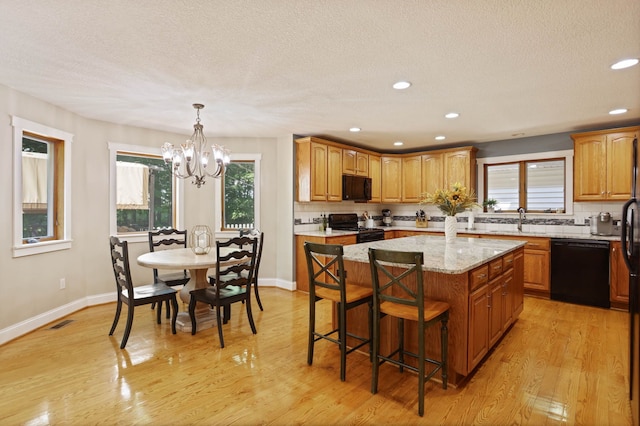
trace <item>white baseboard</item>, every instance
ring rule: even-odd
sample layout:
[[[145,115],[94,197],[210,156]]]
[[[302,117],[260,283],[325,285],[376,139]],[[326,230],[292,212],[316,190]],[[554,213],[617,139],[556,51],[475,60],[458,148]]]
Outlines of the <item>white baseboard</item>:
[[[33,331],[45,325],[86,307],[107,303],[116,302],[116,295],[112,292],[89,296],[85,298],[77,300],[35,316],[0,330],[0,345]],[[292,291],[296,290],[294,282],[272,278],[261,278],[259,282],[261,287],[276,287]]]

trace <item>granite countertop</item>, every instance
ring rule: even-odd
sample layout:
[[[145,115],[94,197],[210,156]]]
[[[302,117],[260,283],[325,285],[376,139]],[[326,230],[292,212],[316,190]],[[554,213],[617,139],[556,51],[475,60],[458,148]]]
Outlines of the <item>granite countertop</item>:
[[[368,251],[370,247],[375,248],[399,251],[421,251],[424,255],[424,270],[449,274],[460,274],[475,268],[525,245],[525,241],[511,240],[500,240],[469,238],[456,238],[454,242],[446,244],[444,236],[415,236],[344,246],[344,259],[349,261],[368,262]]]

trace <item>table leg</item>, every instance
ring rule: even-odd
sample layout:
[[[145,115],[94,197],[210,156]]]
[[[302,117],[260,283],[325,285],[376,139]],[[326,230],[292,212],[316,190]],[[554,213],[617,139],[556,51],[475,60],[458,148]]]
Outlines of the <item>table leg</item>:
[[[206,269],[190,269],[190,279],[186,285],[180,290],[180,299],[188,306],[190,299],[190,290],[205,288],[209,287],[207,276],[208,268]],[[195,313],[198,331],[204,329],[213,327],[216,323],[215,311],[212,310],[208,304],[197,302]],[[184,332],[191,332],[191,321],[188,312],[179,312],[176,324],[177,329]]]

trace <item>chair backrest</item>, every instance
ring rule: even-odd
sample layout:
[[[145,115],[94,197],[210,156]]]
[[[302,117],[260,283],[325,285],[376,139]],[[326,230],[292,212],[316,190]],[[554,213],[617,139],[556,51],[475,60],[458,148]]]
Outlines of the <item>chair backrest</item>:
[[[116,283],[118,298],[124,289],[127,289],[129,297],[133,297],[133,287],[130,270],[128,251],[128,245],[127,241],[120,241],[120,239],[114,236],[110,236],[110,247],[111,259]]]
[[[259,275],[259,270],[261,261],[263,244],[264,236],[264,232],[258,231],[260,230],[253,228],[255,229],[242,229],[238,232],[240,237],[247,236],[250,238],[258,239],[257,255],[256,259],[256,263],[254,276],[254,280],[257,280]]]
[[[378,307],[380,302],[385,301],[417,307],[420,313],[424,312],[424,292],[422,267],[423,263],[423,252],[409,252],[393,251],[369,248],[369,256],[372,278],[374,307]]]
[[[220,290],[228,286],[232,286],[247,287],[247,293],[250,293],[250,288],[254,277],[257,254],[257,239],[246,237],[236,237],[225,241],[216,241],[216,252],[217,256],[216,271],[216,283],[215,287],[218,294]]]
[[[316,287],[320,287],[340,292],[340,298],[343,303],[346,301],[346,291],[344,274],[343,249],[342,245],[325,244],[317,243],[305,242],[304,246],[309,280],[309,291],[311,300],[314,300],[316,293]]]
[[[161,229],[154,231],[148,231],[148,237],[149,249],[152,253],[158,248],[164,249],[165,248],[187,248],[187,230],[179,230],[172,228],[168,228],[166,229]],[[158,270],[154,268],[153,270],[154,282],[157,281],[158,275]],[[186,270],[183,271],[186,277]]]

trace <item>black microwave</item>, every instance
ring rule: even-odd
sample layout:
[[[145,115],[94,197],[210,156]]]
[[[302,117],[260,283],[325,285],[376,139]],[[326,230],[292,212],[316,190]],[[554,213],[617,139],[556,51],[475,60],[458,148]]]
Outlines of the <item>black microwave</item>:
[[[366,201],[371,200],[371,178],[348,175],[342,175],[342,200],[359,201]]]

